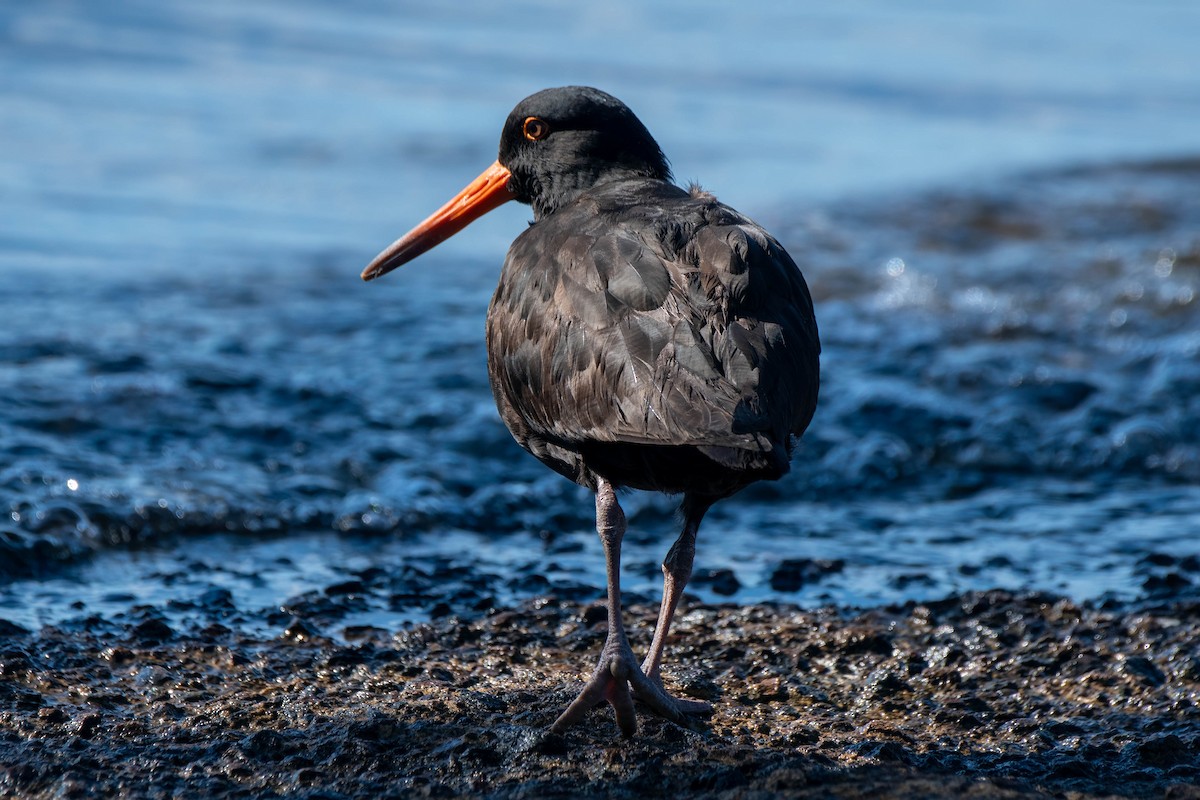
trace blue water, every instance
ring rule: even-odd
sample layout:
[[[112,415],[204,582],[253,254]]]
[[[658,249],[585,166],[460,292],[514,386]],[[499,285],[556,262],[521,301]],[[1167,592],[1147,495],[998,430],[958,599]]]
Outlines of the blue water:
[[[722,2],[613,3],[579,9],[556,3],[478,3],[433,8],[425,4],[299,1],[155,3],[7,3],[0,11],[0,187],[0,268],[252,270],[329,252],[358,264],[494,158],[500,123],[518,99],[544,86],[583,83],[600,86],[630,103],[661,141],[681,179],[699,179],[733,206],[771,223],[789,219],[789,203],[977,180],[1021,168],[1193,152],[1200,135],[1200,56],[1195,47],[1200,9],[1190,2],[1010,2],[984,10],[949,2],[762,3],[733,11]],[[469,252],[495,260],[527,214],[512,206],[450,245],[440,259]]]
[[[680,180],[694,179],[777,232],[809,275],[826,346],[823,403],[790,478],[718,507],[702,532],[698,570],[732,570],[742,587],[731,598],[874,604],[987,586],[1054,591],[1085,599],[1152,595],[1164,570],[1189,586],[1200,520],[1200,301],[1199,8],[1191,3],[1012,2],[989,10],[945,2],[812,4],[618,3],[578,8],[545,2],[429,7],[389,3],[75,2],[0,6],[0,393],[0,615],[29,625],[228,587],[239,604],[264,609],[372,563],[387,569],[452,560],[494,575],[544,573],[595,586],[603,579],[586,496],[519,452],[495,417],[483,367],[482,319],[504,250],[530,214],[510,204],[404,270],[367,287],[356,276],[368,259],[494,160],[500,122],[519,98],[549,84],[592,83],[626,100],[660,140]],[[628,586],[649,593],[673,526],[669,501],[633,495]],[[787,558],[843,559],[845,568],[795,592],[772,589],[770,575]],[[529,596],[528,586],[495,587],[506,600]],[[421,610],[380,611],[383,624]]]

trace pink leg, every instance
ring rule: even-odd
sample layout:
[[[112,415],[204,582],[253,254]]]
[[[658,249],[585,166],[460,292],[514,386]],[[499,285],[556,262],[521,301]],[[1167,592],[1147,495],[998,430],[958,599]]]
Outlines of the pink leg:
[[[685,503],[685,524],[683,530],[663,561],[664,587],[657,624],[649,653],[641,666],[646,676],[661,687],[661,669],[665,645],[679,600],[691,576],[695,552],[695,542],[700,522],[709,505],[692,502],[690,498]],[[676,700],[677,704],[684,713],[708,713],[712,710],[709,704],[696,701]]]
[[[620,548],[626,526],[625,517],[617,501],[614,489],[607,481],[601,480],[597,490],[597,528],[605,552],[607,572],[608,614],[608,634],[596,668],[591,678],[576,698],[552,725],[551,730],[557,734],[578,722],[598,703],[607,702],[613,707],[618,725],[625,737],[632,737],[636,731],[637,723],[630,686],[652,711],[678,724],[686,725],[685,713],[678,701],[666,694],[659,684],[646,677],[638,666],[627,639],[622,620],[620,589]]]

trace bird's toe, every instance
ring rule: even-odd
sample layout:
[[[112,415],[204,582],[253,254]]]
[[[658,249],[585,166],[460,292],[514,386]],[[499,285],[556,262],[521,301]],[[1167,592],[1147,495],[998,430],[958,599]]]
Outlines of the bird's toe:
[[[562,713],[550,728],[553,733],[561,733],[567,728],[581,721],[588,711],[598,705],[606,702],[613,707],[618,726],[626,738],[632,737],[636,731],[637,720],[630,688],[630,682],[634,675],[642,675],[631,655],[605,652],[591,678],[574,700]]]
[[[683,727],[690,727],[692,717],[713,713],[709,703],[675,698],[668,694],[659,682],[645,675],[630,654],[606,650],[592,676],[573,701],[554,722],[550,730],[557,734],[582,721],[589,711],[601,704],[606,703],[612,706],[618,726],[626,738],[633,737],[637,728],[637,714],[634,704],[635,698],[655,714]]]

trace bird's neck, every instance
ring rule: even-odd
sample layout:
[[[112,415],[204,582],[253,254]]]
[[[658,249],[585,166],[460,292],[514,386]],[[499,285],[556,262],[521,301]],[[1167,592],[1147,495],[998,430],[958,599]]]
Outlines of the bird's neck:
[[[535,177],[530,196],[535,222],[565,206],[574,202],[587,192],[609,184],[655,177],[644,170],[628,168],[610,167],[601,171],[577,170],[568,170],[548,172]]]

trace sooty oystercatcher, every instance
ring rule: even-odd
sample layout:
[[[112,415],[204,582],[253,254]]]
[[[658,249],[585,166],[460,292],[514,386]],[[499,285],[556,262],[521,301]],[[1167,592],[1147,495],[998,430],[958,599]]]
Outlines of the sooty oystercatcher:
[[[608,634],[594,674],[552,727],[557,732],[577,722],[600,701],[609,702],[626,737],[636,732],[635,696],[660,716],[685,725],[687,715],[711,711],[709,705],[667,695],[660,677],[664,646],[679,598],[691,574],[698,526],[711,505],[757,480],[780,478],[787,471],[794,442],[808,427],[818,399],[820,345],[811,297],[801,272],[783,247],[760,226],[695,186],[687,190],[672,183],[668,163],[656,141],[628,107],[607,93],[586,86],[542,90],[520,102],[505,121],[497,161],[443,207],[376,257],[362,274],[366,281],[381,276],[439,243],[509,199],[532,205],[534,221],[511,245],[486,319],[489,378],[500,416],[518,443],[556,472],[595,491],[597,528],[607,560]],[[615,492],[623,487],[680,494],[683,530],[663,561],[664,597],[649,653],[640,667],[631,650],[622,621],[619,579],[621,543],[626,523]]]

